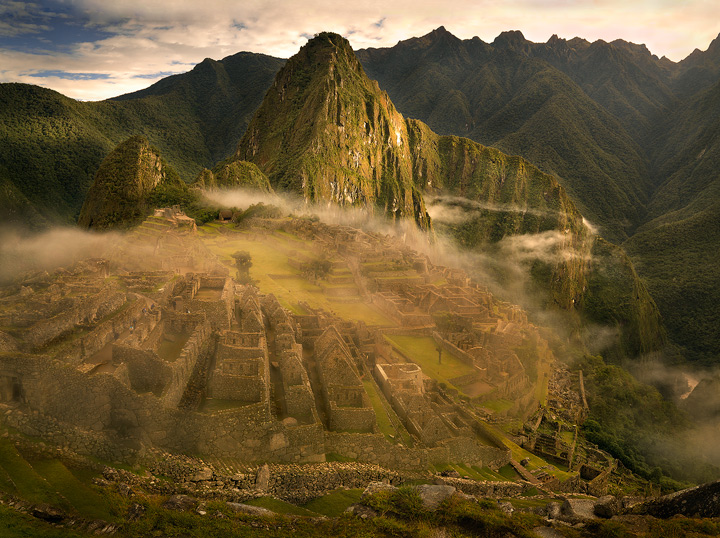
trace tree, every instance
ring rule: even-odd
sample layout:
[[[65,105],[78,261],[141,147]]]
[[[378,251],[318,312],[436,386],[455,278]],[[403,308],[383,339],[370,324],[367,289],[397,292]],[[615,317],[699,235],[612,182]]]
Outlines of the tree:
[[[249,283],[251,279],[250,280],[249,270],[252,265],[251,256],[248,251],[237,251],[230,256],[235,260],[236,267],[238,274],[238,281],[244,284]]]

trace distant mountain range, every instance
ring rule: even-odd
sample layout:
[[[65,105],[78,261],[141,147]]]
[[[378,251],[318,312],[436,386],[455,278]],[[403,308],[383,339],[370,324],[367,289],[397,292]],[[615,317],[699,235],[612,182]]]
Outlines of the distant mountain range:
[[[284,60],[244,52],[219,61],[205,60],[190,72],[166,78],[144,90],[99,103],[79,103],[52,91],[21,84],[0,84],[0,201],[6,220],[19,220],[34,225],[75,220],[101,160],[116,146],[134,134],[143,134],[187,183],[194,180],[204,168],[214,168],[224,159],[252,161],[270,178],[273,188],[290,189],[312,197],[354,201],[360,196],[393,211],[393,199],[400,215],[412,216],[423,226],[424,210],[414,177],[429,169],[441,183],[452,165],[467,163],[468,143],[460,138],[438,137],[422,124],[397,118],[417,118],[441,135],[457,135],[525,158],[558,180],[578,208],[610,241],[624,245],[658,305],[672,340],[693,360],[720,361],[720,271],[714,261],[720,242],[720,141],[720,39],[678,63],[653,56],[644,46],[620,41],[610,43],[552,38],[546,43],[530,43],[518,32],[504,32],[492,43],[458,39],[441,27],[425,36],[404,41],[391,48],[356,51],[355,55],[368,75],[380,82],[377,91],[369,84],[356,96],[342,90],[347,74],[339,70],[322,79],[334,88],[309,87],[315,72],[297,61],[291,87],[270,87]],[[370,156],[367,141],[342,135],[349,121],[369,129],[364,135],[377,142]],[[339,182],[313,182],[328,160],[344,171]],[[419,142],[440,145],[439,160],[429,159],[415,148]],[[266,92],[283,114],[270,116],[270,103],[251,120]],[[398,135],[407,146],[385,151],[382,137]],[[319,150],[343,143],[347,153]],[[319,117],[320,100],[336,95]],[[360,113],[347,112],[368,103]]]

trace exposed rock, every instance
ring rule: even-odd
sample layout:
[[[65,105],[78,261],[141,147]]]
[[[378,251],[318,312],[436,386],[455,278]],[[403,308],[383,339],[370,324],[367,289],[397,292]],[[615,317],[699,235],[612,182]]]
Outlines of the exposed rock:
[[[164,502],[162,506],[167,509],[171,510],[182,511],[187,511],[191,510],[195,507],[197,503],[197,499],[186,495],[178,494],[180,495],[173,495]]]
[[[660,518],[668,518],[679,514],[690,517],[720,517],[720,480],[717,481],[686,489],[646,502],[632,509],[634,513],[645,514]]]
[[[595,500],[593,499],[566,499],[561,506],[561,512],[560,519],[573,523],[582,522],[597,519],[597,517],[594,512]]]
[[[269,482],[270,474],[269,468],[267,464],[265,464],[258,469],[256,477],[256,488],[260,491],[267,491],[269,486]]]
[[[370,519],[376,517],[377,513],[372,509],[364,505],[360,504],[353,504],[345,510],[346,513],[350,513],[362,519]]]
[[[562,512],[562,507],[560,503],[556,502],[552,502],[547,505],[546,510],[546,514],[548,519],[560,519]]]
[[[446,485],[421,485],[417,487],[417,491],[422,501],[424,507],[429,510],[435,510],[443,501],[451,496],[455,493],[456,489],[455,487]]]
[[[227,505],[230,508],[235,512],[240,513],[258,516],[274,516],[275,513],[265,508],[244,504],[242,503],[228,502]]]
[[[61,511],[47,504],[40,504],[33,507],[31,512],[34,517],[50,522],[59,522],[65,519],[65,514]]]
[[[385,491],[395,491],[397,488],[385,482],[370,482],[367,486],[363,492],[362,497],[363,499],[380,492]]]
[[[127,514],[126,519],[131,522],[136,520],[143,516],[146,510],[144,506],[138,503],[133,502],[129,507]]]
[[[213,471],[208,467],[203,467],[195,472],[193,476],[189,479],[194,482],[207,481],[213,479]]]
[[[504,501],[506,502],[498,502],[498,506],[499,510],[507,515],[511,515],[514,511],[514,507],[511,503]]]
[[[600,497],[595,503],[594,510],[595,515],[604,518],[611,518],[620,513],[621,509],[620,503],[617,498],[611,495]]]

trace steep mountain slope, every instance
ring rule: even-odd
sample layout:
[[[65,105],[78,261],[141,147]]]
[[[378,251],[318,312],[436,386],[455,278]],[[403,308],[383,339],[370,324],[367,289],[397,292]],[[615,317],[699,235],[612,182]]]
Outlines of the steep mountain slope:
[[[404,113],[424,120],[441,131],[465,135],[509,152],[522,154],[545,171],[554,172],[584,213],[601,228],[602,236],[625,244],[641,277],[646,278],[675,342],[685,347],[688,358],[717,360],[717,300],[720,290],[713,253],[720,249],[720,238],[716,233],[718,193],[716,166],[719,157],[716,150],[720,61],[720,39],[716,39],[705,52],[696,51],[677,65],[666,58],[657,59],[642,45],[618,41],[590,43],[580,38],[565,40],[554,36],[546,43],[530,43],[518,32],[504,32],[490,45],[476,38],[461,41],[441,28],[423,37],[401,42],[393,48],[358,51],[358,55],[369,74],[377,78]]]
[[[188,73],[167,78],[140,92],[101,102],[78,102],[53,91],[25,84],[0,84],[0,177],[3,185],[3,199],[8,201],[10,210],[0,213],[0,221],[13,220],[38,225],[48,222],[74,222],[99,164],[111,149],[132,135],[142,133],[156,146],[186,181],[192,180],[203,167],[211,167],[234,149],[249,120],[283,60],[257,54],[241,53],[218,62],[207,60]]]
[[[466,138],[438,135],[421,121],[402,118],[386,95],[365,74],[347,41],[338,35],[324,33],[311,40],[281,69],[238,147],[234,158],[237,164],[246,160],[256,164],[269,178],[273,189],[301,194],[306,200],[379,207],[390,217],[413,217],[422,228],[431,224],[425,209],[425,199],[462,213],[459,219],[438,223],[437,230],[449,233],[466,249],[502,249],[501,240],[514,237],[531,243],[539,239],[551,253],[532,256],[532,278],[547,292],[544,302],[572,311],[579,307],[588,319],[619,327],[621,333],[636,331],[634,336],[626,338],[615,351],[618,357],[661,348],[665,342],[656,308],[620,248],[599,242],[595,246],[578,209],[555,179],[520,157],[512,157]],[[612,288],[617,305],[597,298]],[[600,258],[591,265],[591,249],[600,249]]]
[[[235,159],[254,162],[269,177],[273,187],[301,194],[308,200],[326,200],[340,204],[381,205],[390,216],[411,216],[424,228],[428,224],[422,200],[413,183],[407,128],[404,120],[386,95],[366,76],[347,41],[338,35],[323,33],[312,40],[290,59],[278,74],[237,149]]]
[[[406,115],[424,120],[437,132],[467,136],[484,144],[494,145],[506,152],[520,154],[550,173],[555,173],[586,215],[612,239],[624,239],[641,220],[648,197],[647,165],[641,151],[620,123],[564,74],[544,61],[528,57],[530,45],[519,32],[502,34],[491,46],[478,39],[461,41],[441,27],[426,36],[405,41],[390,49],[370,49],[358,52],[358,56],[371,77],[376,78]]]
[[[103,229],[134,226],[141,222],[146,216],[152,193],[159,187],[185,187],[177,173],[163,161],[157,149],[151,147],[147,139],[141,136],[134,136],[119,145],[102,161],[84,202],[78,222],[80,226],[95,229]]]
[[[689,358],[715,364],[720,358],[720,334],[717,329],[720,318],[720,273],[717,262],[717,254],[720,243],[720,176],[717,171],[720,154],[720,89],[720,81],[698,95],[676,111],[665,123],[665,134],[659,137],[655,156],[661,177],[667,178],[657,189],[649,205],[650,219],[626,242],[626,247],[636,261],[638,270],[646,280],[661,309],[673,315],[666,316],[668,328],[673,339],[686,348]]]

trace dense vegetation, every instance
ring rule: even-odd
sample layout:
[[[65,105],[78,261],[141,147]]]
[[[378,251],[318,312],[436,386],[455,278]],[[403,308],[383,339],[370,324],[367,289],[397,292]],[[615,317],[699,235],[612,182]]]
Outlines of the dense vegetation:
[[[1,221],[21,221],[37,226],[50,223],[76,221],[86,193],[102,160],[115,147],[130,136],[142,134],[157,148],[185,182],[191,182],[204,166],[209,168],[233,151],[249,120],[283,60],[258,54],[240,53],[220,61],[206,60],[188,73],[167,78],[140,92],[101,102],[78,102],[50,90],[23,84],[0,84],[0,185]]]
[[[718,229],[720,185],[716,171],[720,148],[720,39],[715,39],[706,52],[696,51],[678,64],[654,56],[643,46],[618,40],[611,43],[552,38],[546,43],[531,43],[518,32],[503,32],[491,45],[478,39],[460,40],[441,27],[426,36],[407,40],[391,48],[358,51],[358,56],[369,75],[377,80],[404,114],[423,120],[437,132],[460,135],[524,156],[544,171],[556,175],[586,217],[599,226],[602,236],[618,244],[624,241],[640,276],[644,278],[665,320],[671,340],[682,347],[687,359],[716,364],[720,347],[717,325],[720,315],[720,282],[713,257],[720,244]]]

